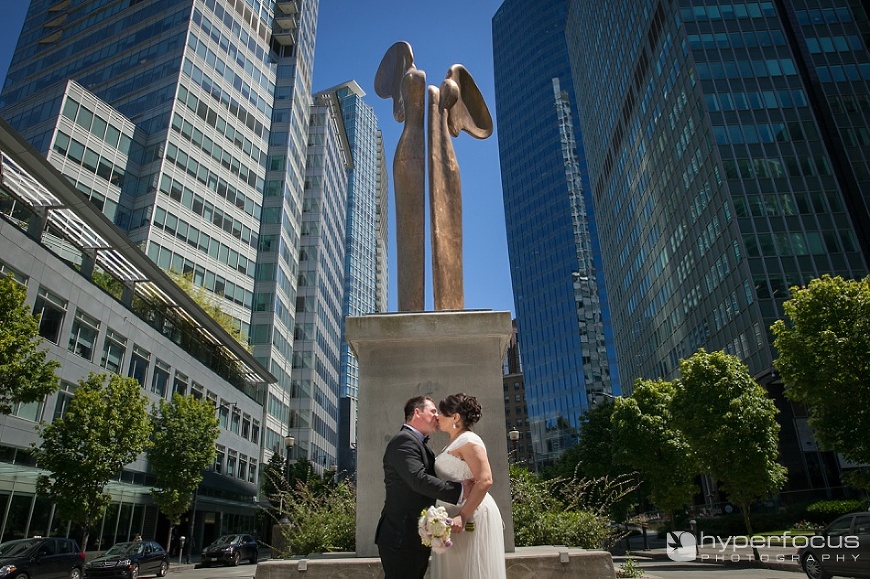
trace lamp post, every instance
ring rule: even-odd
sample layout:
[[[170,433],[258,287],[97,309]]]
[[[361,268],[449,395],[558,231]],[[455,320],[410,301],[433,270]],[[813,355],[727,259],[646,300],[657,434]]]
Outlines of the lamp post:
[[[513,445],[514,463],[518,463],[518,441],[520,437],[520,433],[515,426],[508,433],[509,438]]]

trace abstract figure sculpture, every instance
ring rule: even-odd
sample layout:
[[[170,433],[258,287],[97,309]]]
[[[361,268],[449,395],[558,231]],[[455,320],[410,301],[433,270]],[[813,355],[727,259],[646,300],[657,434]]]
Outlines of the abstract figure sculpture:
[[[434,310],[456,310],[464,308],[462,252],[462,210],[460,173],[451,137],[457,137],[462,129],[479,140],[489,137],[493,130],[492,119],[483,97],[469,72],[461,65],[456,64],[449,69],[440,87],[428,86],[428,157]],[[399,42],[390,47],[382,60],[375,77],[375,91],[381,98],[393,98],[394,119],[405,124],[397,146],[393,165],[397,223],[398,311],[420,311],[424,310],[425,274],[424,216],[425,198],[425,155],[423,139],[423,124],[425,73],[414,66],[412,49],[407,42]]]

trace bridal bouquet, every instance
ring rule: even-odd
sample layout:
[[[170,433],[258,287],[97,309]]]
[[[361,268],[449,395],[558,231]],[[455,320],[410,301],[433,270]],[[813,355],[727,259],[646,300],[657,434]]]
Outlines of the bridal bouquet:
[[[437,553],[442,553],[452,546],[451,535],[451,520],[446,510],[442,507],[434,507],[434,506],[422,511],[418,523],[418,531],[423,545],[430,547]]]

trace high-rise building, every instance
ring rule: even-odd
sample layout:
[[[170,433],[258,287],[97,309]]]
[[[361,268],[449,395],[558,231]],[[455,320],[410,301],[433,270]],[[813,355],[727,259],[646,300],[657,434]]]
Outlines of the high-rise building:
[[[95,205],[84,202],[67,178],[59,174],[42,155],[29,149],[24,141],[6,122],[0,122],[0,274],[10,275],[26,289],[26,307],[39,317],[40,349],[59,365],[55,372],[60,381],[60,389],[37,402],[13,405],[11,414],[0,416],[0,510],[0,536],[6,539],[38,535],[70,535],[82,540],[82,528],[61,518],[51,502],[36,493],[38,476],[48,474],[34,462],[30,445],[39,444],[38,424],[64,417],[79,382],[93,373],[116,373],[138,380],[151,405],[179,393],[212,402],[220,423],[214,466],[205,472],[193,511],[182,519],[184,534],[204,546],[223,533],[250,531],[256,525],[258,506],[251,500],[258,492],[263,406],[259,398],[264,384],[275,381],[268,371],[99,211]],[[130,540],[135,533],[166,539],[171,527],[152,500],[153,475],[145,459],[126,465],[106,487],[113,500],[104,517],[94,522],[86,550],[106,549],[117,541]]]
[[[342,303],[345,290],[345,225],[347,217],[347,194],[348,172],[352,165],[351,151],[338,98],[333,93],[321,93],[311,105],[300,237],[299,264],[292,372],[292,398],[290,418],[291,435],[295,438],[294,455],[306,456],[322,470],[337,467],[337,455],[341,366],[340,361],[343,327]]]
[[[335,98],[341,108],[343,125],[351,151],[352,163],[348,173],[343,302],[342,309],[344,317],[387,311],[387,268],[386,259],[388,206],[387,197],[386,159],[377,118],[372,107],[363,100],[365,93],[355,81],[349,81],[317,93]],[[340,420],[338,428],[338,468],[340,472],[355,472],[356,425],[359,371],[357,361],[346,342],[342,341],[340,364]]]
[[[33,0],[30,5],[2,93],[0,114],[18,130],[161,267],[191,276],[194,285],[207,289],[252,345],[254,357],[278,379],[256,394],[264,409],[261,462],[284,447],[291,411],[304,415],[306,428],[314,429],[310,407],[291,385],[308,129],[312,103],[311,84],[318,0],[138,0],[127,2]],[[314,458],[314,452],[327,452],[334,460],[335,448],[307,448],[313,437],[296,432],[295,456]]]
[[[606,295],[600,268],[585,160],[581,142],[564,28],[568,0],[544,0],[536,2],[533,11],[521,0],[505,0],[493,18],[493,36],[497,126],[509,254],[518,330],[523,337],[522,357],[528,413],[537,461],[553,461],[566,446],[576,443],[580,417],[597,393],[619,393],[619,381],[613,364]]]
[[[771,363],[775,356],[768,328],[780,316],[790,288],[825,274],[855,278],[867,275],[870,246],[870,55],[866,44],[869,25],[866,3],[831,0],[823,3],[802,1],[722,2],[657,0],[613,0],[571,3],[566,28],[610,302],[620,375],[627,384],[638,378],[676,378],[679,361],[699,349],[724,350],[741,358],[760,382],[782,390]],[[819,453],[803,433],[811,432],[804,418],[781,415],[783,444],[797,448],[796,459],[784,457],[791,473],[791,489],[832,487],[837,474],[836,460]]]

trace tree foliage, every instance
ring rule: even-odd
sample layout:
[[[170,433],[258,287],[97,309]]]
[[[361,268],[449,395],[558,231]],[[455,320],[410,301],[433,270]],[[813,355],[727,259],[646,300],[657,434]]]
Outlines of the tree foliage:
[[[151,443],[147,453],[151,467],[156,479],[156,484],[152,491],[153,499],[172,525],[176,525],[190,506],[193,494],[202,480],[202,471],[214,462],[216,455],[215,443],[219,435],[219,425],[212,402],[175,393],[169,403],[162,400],[152,408],[151,420],[152,424]]]
[[[545,479],[520,467],[510,465],[510,482],[515,539],[517,546],[551,545],[555,544],[594,549],[607,548],[621,538],[619,530],[610,524],[608,513],[612,511],[614,506],[637,489],[633,475],[588,479],[574,476]]]
[[[637,470],[649,489],[650,498],[655,505],[670,514],[670,521],[674,520],[674,513],[690,502],[697,488],[694,482],[698,469],[693,452],[682,433],[674,427],[670,405],[676,389],[673,383],[663,381],[637,380],[631,398],[617,398],[612,412],[613,430],[613,452],[615,459]]]
[[[819,442],[825,447],[843,454],[850,462],[870,464],[870,411],[870,324],[870,277],[857,281],[847,281],[840,277],[825,276],[812,282],[804,289],[792,288],[792,298],[783,304],[786,318],[775,323],[772,328],[779,357],[774,363],[783,378],[786,397],[808,406],[811,426]]]
[[[779,426],[775,418],[777,410],[765,391],[750,375],[745,365],[736,357],[720,352],[708,353],[703,348],[691,357],[680,362],[682,378],[677,382],[671,405],[674,423],[694,450],[702,472],[721,482],[731,501],[741,508],[748,533],[753,533],[748,512],[752,502],[780,489],[786,480],[786,469],[777,462]]]
[[[203,288],[195,285],[193,282],[193,274],[179,274],[171,270],[168,274],[177,285],[183,290],[211,317],[232,337],[250,351],[250,346],[243,338],[240,327],[235,319],[224,311],[213,295]]]
[[[273,507],[279,504],[280,493],[286,486],[286,462],[279,452],[274,452],[264,467],[260,477],[261,485],[261,495],[269,501]]]
[[[59,381],[53,370],[60,365],[55,361],[46,360],[46,351],[37,349],[40,343],[38,317],[32,315],[25,305],[26,289],[10,275],[0,277],[0,414],[10,414],[14,404],[41,401],[44,397],[58,389]]]
[[[103,374],[91,374],[88,378],[80,381],[64,415],[50,423],[41,425],[42,444],[34,452],[39,466],[52,474],[38,477],[37,492],[46,495],[55,503],[60,517],[81,524],[84,529],[83,545],[87,545],[90,526],[102,517],[112,497],[104,490],[109,480],[117,478],[123,466],[134,461],[147,446],[151,427],[147,411],[147,401],[137,380],[112,374],[108,378]]]

